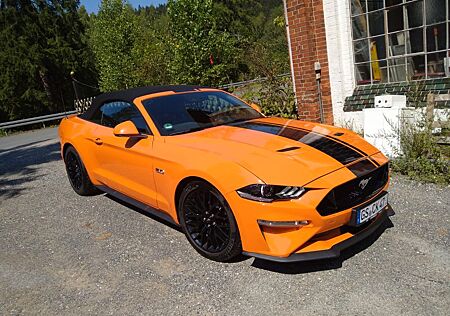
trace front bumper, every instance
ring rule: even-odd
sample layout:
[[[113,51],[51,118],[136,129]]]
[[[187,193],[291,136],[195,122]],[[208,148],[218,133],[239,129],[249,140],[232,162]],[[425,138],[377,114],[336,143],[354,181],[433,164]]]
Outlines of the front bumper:
[[[351,237],[334,245],[330,249],[300,253],[294,253],[287,257],[280,257],[261,254],[248,252],[243,252],[244,255],[266,260],[283,263],[296,262],[309,261],[335,258],[340,256],[341,251],[357,243],[371,235],[384,223],[390,214],[394,214],[392,209],[389,204],[381,213],[357,233]]]
[[[390,208],[388,207],[368,223],[358,227],[351,227],[353,209],[361,207],[378,199],[386,192],[389,186],[389,181],[387,181],[381,191],[364,201],[354,205],[347,209],[326,215],[321,215],[317,209],[319,203],[329,194],[330,190],[340,184],[355,180],[355,174],[347,168],[342,168],[317,179],[307,185],[308,191],[298,199],[270,203],[256,202],[241,198],[236,192],[229,192],[225,197],[233,211],[239,230],[244,254],[256,257],[283,262],[310,260],[339,256],[341,250],[348,247],[369,235],[380,225]],[[281,223],[285,222],[308,223],[297,227],[281,227],[277,225],[259,225],[263,222]],[[380,153],[381,157],[374,155],[372,159],[386,160]],[[378,161],[380,165],[384,161]]]

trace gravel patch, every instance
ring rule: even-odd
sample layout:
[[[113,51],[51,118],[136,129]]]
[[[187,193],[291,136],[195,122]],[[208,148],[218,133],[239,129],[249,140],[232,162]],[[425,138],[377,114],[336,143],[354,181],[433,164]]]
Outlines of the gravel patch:
[[[304,315],[308,314],[331,315],[448,315],[450,308],[450,188],[414,182],[395,175],[391,181],[390,200],[396,215],[371,238],[344,252],[340,259],[296,264],[280,264],[247,258],[235,263],[216,263],[203,258],[194,251],[182,233],[170,226],[103,195],[88,198],[77,196],[72,190],[66,176],[54,130],[44,130],[44,137],[38,133],[16,135],[12,142],[7,136],[0,139],[0,315],[38,314],[55,315],[103,314],[151,314]]]

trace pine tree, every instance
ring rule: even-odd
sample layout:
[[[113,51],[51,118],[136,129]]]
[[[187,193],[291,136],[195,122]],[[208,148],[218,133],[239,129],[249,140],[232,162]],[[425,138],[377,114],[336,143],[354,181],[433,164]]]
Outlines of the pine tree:
[[[81,39],[84,29],[77,12],[79,1],[71,0],[3,0],[0,7],[0,58],[0,118],[3,121],[62,111],[65,107],[70,107],[73,99],[70,76],[71,71],[86,73],[86,69],[93,67],[85,62],[88,51],[85,43]]]

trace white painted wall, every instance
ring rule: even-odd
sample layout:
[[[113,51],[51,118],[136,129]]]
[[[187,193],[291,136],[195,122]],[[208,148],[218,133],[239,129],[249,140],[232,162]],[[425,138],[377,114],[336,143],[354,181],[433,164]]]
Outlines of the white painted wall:
[[[350,10],[350,0],[323,0],[326,35],[328,60],[334,121],[336,125],[351,128],[357,131],[362,131],[363,125],[363,118],[362,111],[354,112],[344,112],[343,109],[345,98],[352,95],[355,87],[355,83],[351,27]]]

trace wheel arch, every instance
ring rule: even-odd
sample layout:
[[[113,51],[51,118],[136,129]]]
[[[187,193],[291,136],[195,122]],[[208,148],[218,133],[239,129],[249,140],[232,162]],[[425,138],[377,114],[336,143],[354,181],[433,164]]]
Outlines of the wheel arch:
[[[177,218],[175,219],[179,220],[178,215],[178,204],[181,193],[188,183],[195,181],[203,181],[216,189],[224,198],[227,203],[230,207],[233,213],[235,212],[230,202],[226,198],[229,193],[247,185],[255,183],[264,183],[257,176],[245,168],[235,163],[226,162],[226,164],[218,157],[219,161],[217,164],[209,168],[207,173],[203,170],[204,164],[197,162],[196,168],[189,168],[180,179],[173,192],[173,196],[172,201]],[[233,177],[227,177],[227,174],[233,174]],[[225,169],[227,173],[223,173]]]
[[[217,187],[207,180],[201,177],[197,176],[188,176],[184,178],[178,183],[178,184],[175,191],[174,200],[174,204],[176,213],[177,221],[179,222],[178,204],[179,200],[179,199],[184,188],[190,183],[194,181],[202,181],[209,184],[217,189]]]
[[[92,174],[91,169],[89,161],[85,155],[88,155],[82,152],[75,146],[73,142],[71,142],[67,141],[62,144],[61,153],[62,159],[64,163],[65,161],[65,157],[66,153],[69,148],[73,148],[76,152],[81,160],[91,181],[94,185],[98,185],[100,184],[96,179],[94,175]]]
[[[67,143],[64,143],[62,150],[62,158],[64,162],[66,151],[69,150],[67,149],[71,147],[76,148],[69,142],[65,142]]]

